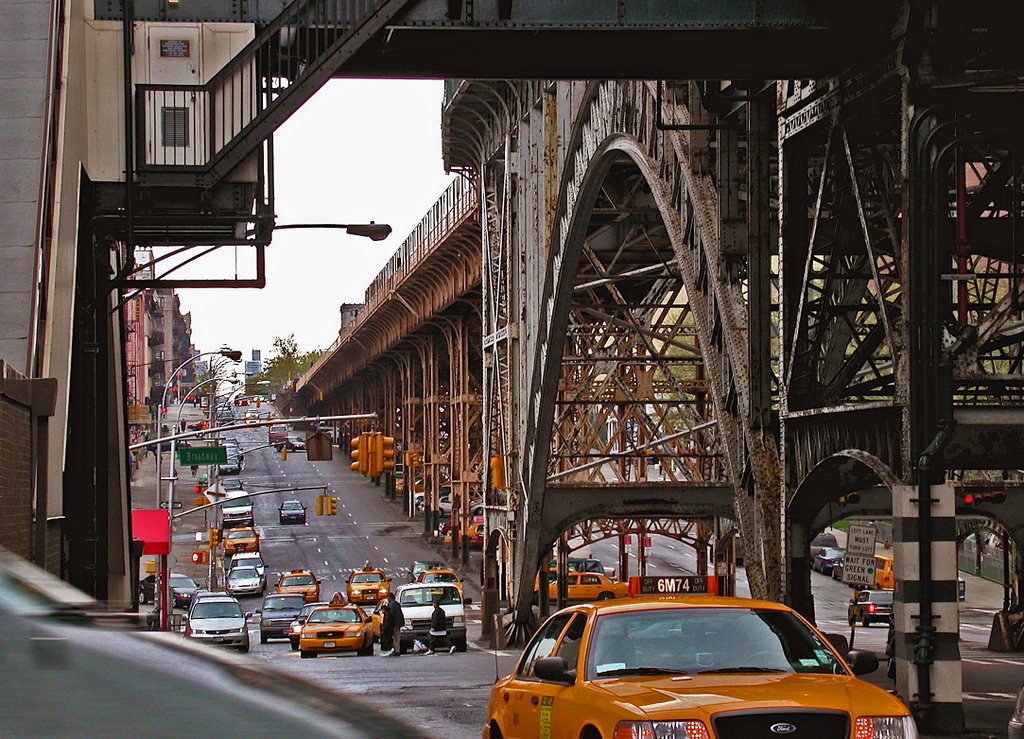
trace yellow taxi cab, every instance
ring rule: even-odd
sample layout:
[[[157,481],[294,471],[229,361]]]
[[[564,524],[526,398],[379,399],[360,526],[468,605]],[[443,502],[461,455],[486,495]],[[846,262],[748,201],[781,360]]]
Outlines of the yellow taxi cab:
[[[634,598],[575,605],[553,614],[530,640],[513,673],[493,685],[483,737],[563,739],[596,736],[619,739],[801,736],[816,737],[884,737],[916,739],[916,727],[906,706],[887,692],[855,677],[878,669],[878,659],[868,651],[840,654],[830,641],[790,608],[773,602],[705,595],[642,596]],[[646,580],[715,580],[711,578],[636,578]],[[677,586],[652,592],[688,592]]]
[[[299,640],[299,649],[301,658],[316,658],[319,654],[354,651],[360,656],[373,656],[373,640],[372,625],[360,607],[339,600],[313,610],[307,617],[301,629]]]
[[[384,612],[387,607],[387,600],[381,600],[373,609],[369,615],[371,623],[373,636],[376,641],[379,641],[380,639],[384,617]]]
[[[320,583],[312,572],[305,570],[293,570],[281,574],[275,588],[275,593],[288,594],[302,594],[307,602],[314,602],[320,600]]]
[[[258,533],[251,527],[230,528],[224,535],[223,539],[225,556],[229,556],[241,552],[255,552],[259,551],[260,546]]]
[[[389,579],[382,569],[374,568],[368,564],[361,569],[350,573],[347,583],[347,595],[350,602],[357,604],[375,604],[386,597],[390,589],[390,577]]]
[[[464,597],[464,591],[463,584],[454,571],[446,568],[433,568],[422,571],[415,582],[426,583],[450,583],[456,586],[459,591],[460,596]]]
[[[589,572],[568,572],[566,576],[567,580],[567,596],[569,601],[583,601],[606,600],[617,598],[623,598],[629,595],[629,587],[628,583],[614,581],[602,574]],[[556,576],[554,572],[549,572],[549,597],[553,602],[557,597],[557,587]],[[539,582],[535,582],[535,594],[539,587]]]

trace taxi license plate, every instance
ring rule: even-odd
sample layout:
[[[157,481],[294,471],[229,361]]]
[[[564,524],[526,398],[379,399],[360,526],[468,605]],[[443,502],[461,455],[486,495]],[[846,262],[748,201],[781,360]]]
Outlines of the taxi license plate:
[[[334,641],[328,641],[324,642],[324,648],[334,648],[336,645]]]
[[[224,637],[220,636],[215,636],[213,639],[214,642],[222,642],[224,641]]]

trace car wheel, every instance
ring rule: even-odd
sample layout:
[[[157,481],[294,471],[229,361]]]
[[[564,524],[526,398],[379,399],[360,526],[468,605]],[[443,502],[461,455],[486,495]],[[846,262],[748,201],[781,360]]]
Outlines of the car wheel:
[[[248,653],[249,651],[249,644],[245,644],[239,647],[239,651],[242,653]]]
[[[267,643],[268,639],[268,638],[261,630],[260,639],[260,643],[263,644]]]
[[[318,657],[316,652],[300,651],[300,657],[303,659],[314,658]]]
[[[372,635],[369,641],[364,647],[357,651],[357,656],[373,656],[374,652],[373,642]]]
[[[612,592],[604,591],[599,594],[598,600],[605,600],[614,599],[614,595]]]

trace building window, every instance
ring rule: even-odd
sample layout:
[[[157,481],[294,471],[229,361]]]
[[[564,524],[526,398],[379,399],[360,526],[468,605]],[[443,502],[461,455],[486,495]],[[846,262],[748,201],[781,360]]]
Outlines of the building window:
[[[162,133],[163,147],[189,147],[188,126],[188,108],[182,107],[162,107]]]

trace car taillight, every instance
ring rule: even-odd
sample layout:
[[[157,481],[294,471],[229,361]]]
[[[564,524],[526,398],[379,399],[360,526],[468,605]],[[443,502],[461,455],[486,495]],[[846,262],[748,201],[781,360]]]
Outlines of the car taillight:
[[[867,606],[867,611],[871,614],[875,613],[877,608],[876,604],[870,602]]]

